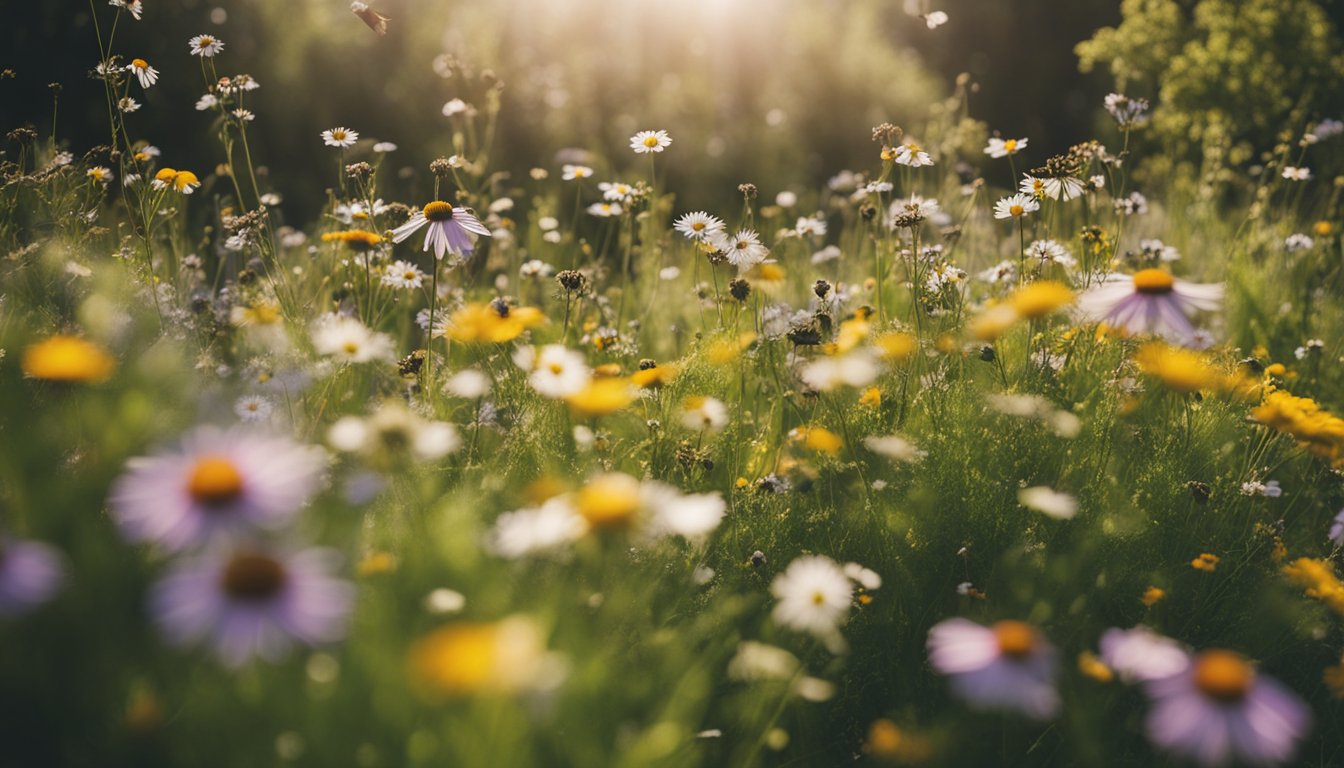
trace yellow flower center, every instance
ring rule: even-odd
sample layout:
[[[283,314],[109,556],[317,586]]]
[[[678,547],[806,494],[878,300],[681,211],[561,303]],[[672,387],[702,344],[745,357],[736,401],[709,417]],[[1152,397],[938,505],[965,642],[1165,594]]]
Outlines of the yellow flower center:
[[[174,169],[165,167],[156,173],[155,178],[158,181],[167,183],[173,181],[177,175],[177,171]]]
[[[1009,211],[1010,215],[1014,217],[1020,217],[1024,212],[1024,207],[1019,204],[1014,204],[1010,206]]]
[[[235,500],[243,492],[243,477],[236,467],[229,459],[215,455],[207,455],[197,461],[188,480],[187,491],[194,500],[208,507],[218,507]]]
[[[1012,153],[1016,151],[1018,144],[1017,139],[1009,139],[1004,142],[1003,147],[1006,152]]]
[[[206,35],[202,35],[199,40],[199,48],[205,48],[211,46],[216,42],[213,37]]]
[[[149,68],[148,62],[143,59],[137,58],[132,60],[131,65],[137,69],[144,70]]]
[[[659,140],[656,135],[651,135],[646,137],[643,141],[643,145],[646,147],[651,148],[658,146]]]
[[[1036,632],[1031,626],[1023,622],[1014,620],[1005,620],[997,623],[991,628],[1001,654],[1014,659],[1021,659],[1027,656],[1035,649],[1037,642]]]
[[[453,217],[453,206],[449,203],[441,201],[435,201],[426,205],[423,210],[424,215],[430,222],[439,222],[451,220]]]
[[[344,342],[342,349],[346,354],[353,356],[358,352],[359,346],[354,340]]]
[[[824,593],[820,591],[817,591],[812,594],[811,601],[814,605],[823,605],[826,601],[826,597]]]
[[[285,584],[287,575],[283,566],[275,560],[267,556],[255,554],[241,554],[233,557],[226,566],[220,580],[220,585],[225,593],[234,598],[242,600],[263,600],[274,596]]]
[[[173,178],[173,184],[176,191],[181,192],[189,187],[199,186],[200,182],[196,175],[192,172],[188,171],[180,171],[175,174]]]
[[[640,485],[636,479],[627,475],[617,473],[599,476],[591,480],[577,495],[577,507],[580,514],[595,528],[606,528],[621,527],[630,523],[640,506]]]
[[[1194,664],[1193,680],[1196,687],[1204,694],[1219,701],[1232,702],[1242,699],[1248,692],[1254,680],[1254,670],[1241,655],[1231,651],[1216,649],[1206,651],[1198,655]]]
[[[691,225],[692,230],[698,232],[704,230],[706,227],[706,223],[697,221]]]
[[[1174,285],[1174,279],[1170,273],[1164,270],[1156,268],[1149,268],[1135,273],[1132,279],[1136,291],[1140,293],[1158,295],[1172,292]]]

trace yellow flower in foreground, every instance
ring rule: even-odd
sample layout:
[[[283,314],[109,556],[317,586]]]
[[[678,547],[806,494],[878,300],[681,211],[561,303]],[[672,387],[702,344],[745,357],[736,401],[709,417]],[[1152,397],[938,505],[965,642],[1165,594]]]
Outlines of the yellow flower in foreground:
[[[482,693],[510,693],[554,687],[564,675],[564,662],[547,650],[541,630],[531,618],[512,616],[493,623],[459,623],[441,627],[417,641],[411,649],[408,658],[408,672],[412,680],[428,692],[450,696],[461,696]]]
[[[838,454],[843,445],[842,439],[837,435],[821,427],[813,426],[811,427],[797,427],[790,431],[791,438],[802,443],[807,449],[828,454],[833,456]]]
[[[871,324],[864,320],[854,319],[842,322],[837,333],[833,351],[829,350],[833,353],[842,353],[851,350],[867,337],[871,329]]]
[[[1344,585],[1335,574],[1332,565],[1326,561],[1308,558],[1299,558],[1283,568],[1284,574],[1294,583],[1304,589],[1307,596],[1321,601],[1337,613],[1344,615]]]
[[[1344,466],[1344,420],[1325,412],[1313,399],[1293,395],[1283,390],[1276,390],[1267,395],[1262,403],[1251,411],[1251,418],[1271,428],[1289,435],[1313,452],[1332,462],[1336,466]]]
[[[1166,592],[1158,587],[1150,586],[1144,592],[1140,599],[1144,606],[1151,607],[1162,600],[1166,597]]]
[[[1160,342],[1150,342],[1143,345],[1135,355],[1135,361],[1142,372],[1158,379],[1169,389],[1177,392],[1186,393],[1220,388],[1226,380],[1221,372],[1209,363],[1207,357],[1199,353],[1169,346]]]
[[[1012,307],[1019,316],[1026,319],[1035,319],[1043,317],[1067,306],[1074,301],[1074,292],[1066,285],[1057,281],[1046,280],[1028,284],[1017,291],[1010,299]]]
[[[995,305],[973,318],[967,326],[967,330],[970,336],[978,340],[991,342],[996,340],[1010,329],[1019,319],[1019,315],[1010,303]]]
[[[1096,681],[1102,683],[1111,682],[1114,678],[1114,672],[1093,653],[1085,651],[1079,654],[1077,662],[1079,671]]]
[[[622,527],[631,523],[641,504],[641,484],[635,477],[621,473],[609,473],[594,477],[577,493],[575,502],[578,513],[594,528]]]
[[[754,343],[757,337],[754,332],[746,332],[736,337],[719,339],[709,344],[706,348],[706,359],[711,363],[717,365],[726,365],[736,360],[740,355],[744,351]]]
[[[676,377],[679,372],[678,366],[669,364],[655,365],[638,371],[630,376],[630,380],[632,384],[642,388],[653,388],[660,387],[669,383]]]
[[[1191,565],[1193,568],[1207,572],[1214,572],[1220,560],[1219,556],[1208,553],[1203,553],[1191,561]]]
[[[636,399],[636,390],[628,380],[617,378],[598,378],[592,380],[585,388],[574,394],[567,396],[565,400],[576,414],[589,417],[606,415],[623,409]]]
[[[894,362],[901,362],[910,357],[918,346],[918,341],[913,334],[896,332],[898,333],[888,333],[878,336],[875,340],[875,345],[881,350],[881,354],[884,359]]]
[[[880,390],[876,387],[869,387],[860,394],[858,401],[860,405],[871,407],[876,407],[880,405],[881,401],[881,395]]]
[[[336,242],[343,243],[357,250],[367,250],[376,246],[383,242],[382,236],[375,233],[363,230],[350,230],[325,233],[321,236],[322,242]]]
[[[116,365],[116,359],[98,345],[81,338],[65,335],[55,335],[26,348],[21,361],[21,369],[28,377],[50,381],[91,383],[104,381],[110,377]]]
[[[468,342],[504,343],[515,339],[526,330],[545,322],[545,317],[539,309],[534,307],[505,307],[492,303],[476,303],[463,306],[453,313],[449,320],[448,335],[454,340]]]

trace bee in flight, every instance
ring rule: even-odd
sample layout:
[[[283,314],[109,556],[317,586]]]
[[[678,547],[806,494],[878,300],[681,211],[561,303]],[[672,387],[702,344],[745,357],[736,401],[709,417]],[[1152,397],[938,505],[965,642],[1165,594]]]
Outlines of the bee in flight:
[[[354,0],[351,4],[351,10],[368,26],[373,30],[380,35],[385,35],[387,31],[387,26],[389,18],[375,11],[366,3],[359,0]]]

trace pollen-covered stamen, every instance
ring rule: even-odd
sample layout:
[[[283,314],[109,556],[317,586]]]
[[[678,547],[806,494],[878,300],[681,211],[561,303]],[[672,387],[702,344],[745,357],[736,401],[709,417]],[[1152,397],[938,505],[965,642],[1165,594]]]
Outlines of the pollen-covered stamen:
[[[270,598],[280,592],[287,580],[287,574],[283,565],[272,558],[258,554],[241,554],[233,556],[225,568],[220,579],[220,586],[227,595],[236,599],[260,601]]]
[[[454,208],[451,204],[443,201],[434,201],[424,206],[423,213],[426,218],[432,222],[440,222],[452,220]]]
[[[1132,278],[1135,290],[1139,293],[1148,294],[1164,294],[1171,293],[1174,288],[1174,278],[1170,273],[1162,269],[1150,268],[1135,273]]]
[[[1021,659],[1032,653],[1037,644],[1037,636],[1035,631],[1030,625],[1020,621],[1006,620],[997,623],[991,628],[1001,654],[1007,657],[1015,659]]]
[[[236,500],[243,493],[244,483],[242,474],[231,460],[222,456],[208,455],[200,458],[194,466],[188,479],[187,490],[192,499],[207,507],[220,507]]]
[[[1231,651],[1214,649],[1199,654],[1194,661],[1193,681],[1197,689],[1211,698],[1225,702],[1238,701],[1246,696],[1254,680],[1255,670],[1241,655]]]

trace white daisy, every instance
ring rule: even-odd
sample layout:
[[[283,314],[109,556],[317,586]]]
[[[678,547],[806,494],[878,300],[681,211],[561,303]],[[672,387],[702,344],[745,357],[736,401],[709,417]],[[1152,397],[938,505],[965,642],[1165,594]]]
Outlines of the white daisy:
[[[747,271],[752,267],[764,262],[769,253],[769,249],[760,242],[758,234],[752,230],[741,229],[731,236],[721,235],[716,244],[717,248],[725,253],[729,262],[738,268],[739,273]]]
[[[934,162],[928,152],[915,142],[908,142],[896,148],[894,160],[897,164],[913,167],[932,166]]]
[[[546,397],[560,399],[576,394],[587,387],[591,379],[591,372],[582,354],[559,344],[552,344],[544,347],[538,352],[525,348],[519,350],[514,359],[522,367],[530,371],[527,382],[539,393]]]
[[[853,584],[839,564],[827,557],[813,555],[801,557],[791,562],[785,571],[774,578],[771,585],[771,592],[778,600],[772,612],[772,619],[778,624],[799,631],[809,633],[834,645],[839,638],[838,628],[847,620],[853,595]]]
[[[566,164],[562,166],[562,179],[566,181],[580,179],[589,178],[594,174],[594,170],[590,167],[581,165]]]
[[[159,73],[143,59],[136,58],[126,67],[126,71],[134,75],[143,89],[148,89],[156,83]]]
[[[704,242],[711,241],[724,232],[725,226],[723,221],[703,211],[699,211],[684,214],[675,221],[674,228],[688,239]]]
[[[1024,217],[1028,214],[1039,210],[1040,204],[1035,198],[1020,193],[999,200],[994,207],[994,219],[1019,219]]]
[[[383,285],[400,290],[406,290],[419,289],[423,284],[426,276],[414,263],[398,260],[390,265],[382,276],[381,281]]]
[[[342,127],[338,127],[321,132],[321,136],[325,145],[340,148],[346,148],[354,145],[358,140],[359,136],[358,132]]]
[[[621,215],[625,211],[619,203],[605,202],[598,202],[590,205],[586,210],[590,215],[602,218],[607,218]]]
[[[1015,154],[1027,147],[1028,142],[1028,138],[1014,139],[990,138],[983,152],[993,158],[1001,158]]]
[[[661,153],[673,141],[665,130],[649,131],[637,132],[630,140],[630,148],[639,154],[654,153]]]
[[[264,421],[272,414],[274,405],[270,399],[260,395],[246,395],[236,400],[234,406],[234,412],[242,422],[250,423]]]
[[[210,35],[198,35],[189,40],[190,51],[192,55],[200,56],[203,58],[209,58],[213,57],[221,51],[225,44],[222,41]]]
[[[359,363],[392,360],[393,344],[391,338],[384,334],[372,331],[356,318],[328,314],[317,320],[312,331],[312,342],[317,353],[346,363]]]

